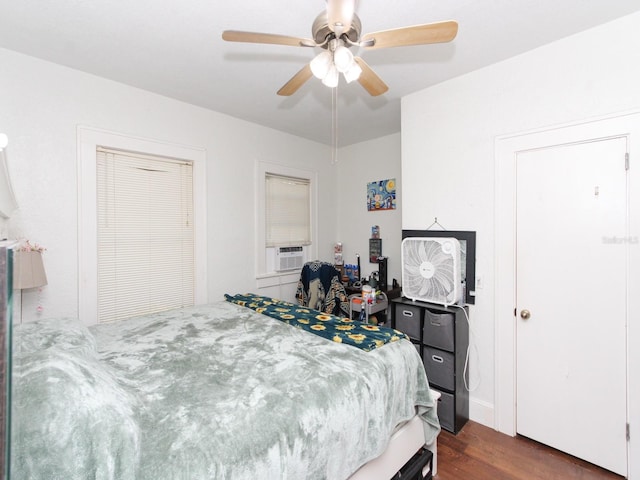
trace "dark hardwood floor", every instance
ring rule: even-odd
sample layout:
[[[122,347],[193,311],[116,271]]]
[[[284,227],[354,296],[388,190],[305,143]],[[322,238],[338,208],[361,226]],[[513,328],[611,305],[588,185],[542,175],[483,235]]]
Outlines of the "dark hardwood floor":
[[[586,480],[620,480],[624,478],[610,472],[531,440],[524,437],[510,437],[492,429],[470,421],[457,436],[443,430],[438,439],[438,473],[433,479],[440,480],[557,480],[575,479]]]

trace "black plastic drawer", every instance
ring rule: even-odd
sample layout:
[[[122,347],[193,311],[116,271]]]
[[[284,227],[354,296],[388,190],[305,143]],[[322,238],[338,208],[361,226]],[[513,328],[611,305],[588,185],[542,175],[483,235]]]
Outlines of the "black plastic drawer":
[[[450,391],[455,391],[455,357],[452,353],[437,349],[425,346],[423,352],[423,360],[429,383]]]
[[[415,306],[405,305],[396,305],[395,316],[395,328],[405,333],[414,339],[418,340],[420,339],[421,317],[421,309]]]
[[[433,472],[433,453],[429,450],[422,448],[403,466],[401,470],[394,475],[391,480],[431,480]]]
[[[425,309],[424,330],[423,342],[428,345],[437,348],[451,352],[455,351],[455,315],[452,313],[438,313]]]

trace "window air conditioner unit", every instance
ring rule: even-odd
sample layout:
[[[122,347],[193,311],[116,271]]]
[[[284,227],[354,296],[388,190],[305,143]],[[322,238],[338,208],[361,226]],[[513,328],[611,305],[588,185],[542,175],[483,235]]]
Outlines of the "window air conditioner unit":
[[[281,271],[301,269],[304,263],[304,251],[302,246],[291,246],[289,247],[280,247],[276,248],[276,271]]]

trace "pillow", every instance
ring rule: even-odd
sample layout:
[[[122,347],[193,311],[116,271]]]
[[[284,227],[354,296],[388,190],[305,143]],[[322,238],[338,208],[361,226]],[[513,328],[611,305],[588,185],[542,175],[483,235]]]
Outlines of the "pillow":
[[[95,348],[95,340],[88,330],[76,321],[55,320],[35,322],[18,326],[14,336],[17,352],[13,360],[12,389],[12,479],[58,479],[135,480],[139,456],[140,433],[135,415],[139,407],[135,394],[128,391],[114,370],[101,362]]]
[[[85,325],[75,319],[62,318],[60,319],[48,319],[25,323],[13,327],[13,352],[15,356],[57,347],[66,350],[76,350],[85,355],[96,356],[96,342],[94,337]]]

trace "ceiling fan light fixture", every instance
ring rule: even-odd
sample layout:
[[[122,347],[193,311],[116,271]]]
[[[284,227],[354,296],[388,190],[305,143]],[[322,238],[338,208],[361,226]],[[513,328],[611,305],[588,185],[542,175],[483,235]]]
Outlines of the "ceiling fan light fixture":
[[[362,72],[362,68],[354,61],[353,60],[351,65],[343,74],[347,83],[350,83],[359,78]]]
[[[327,75],[330,69],[333,65],[333,60],[330,52],[324,51],[316,56],[310,63],[310,67],[313,74],[316,78],[323,80]]]
[[[339,80],[339,73],[335,66],[336,65],[331,65],[328,72],[323,79],[322,82],[324,85],[330,88],[334,88],[338,86]]]
[[[351,67],[354,62],[353,55],[349,49],[343,45],[339,45],[334,52],[333,60],[336,67],[339,72],[344,73]]]

